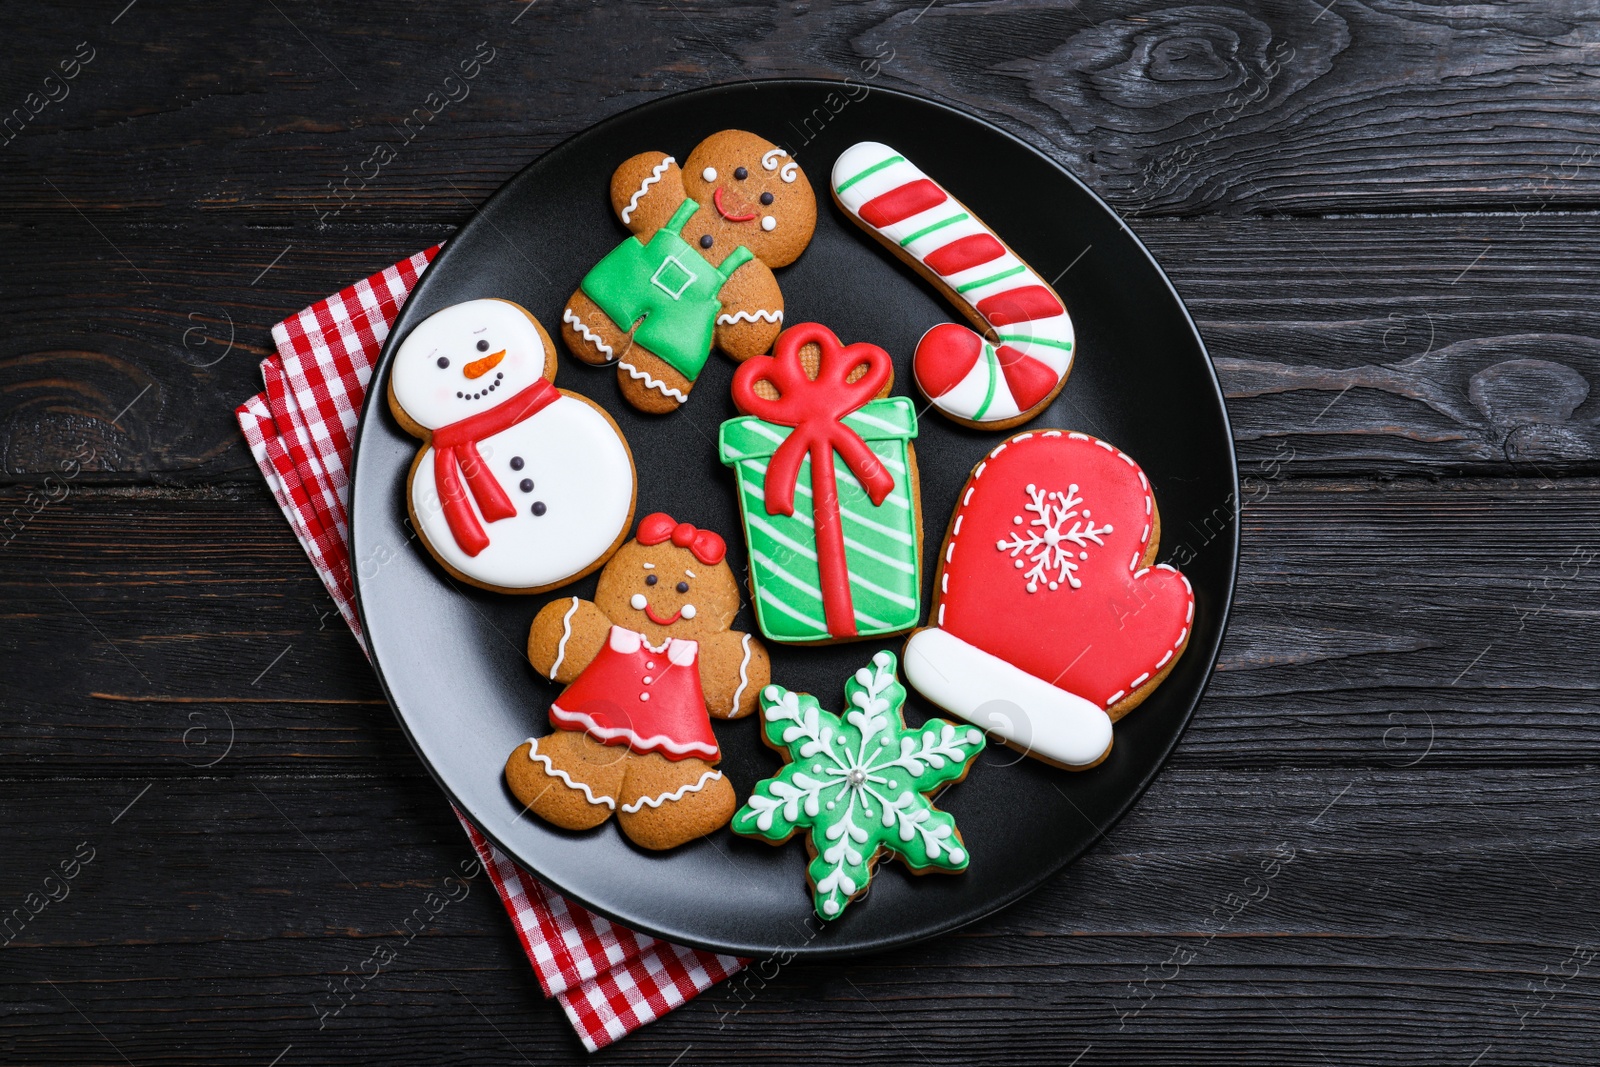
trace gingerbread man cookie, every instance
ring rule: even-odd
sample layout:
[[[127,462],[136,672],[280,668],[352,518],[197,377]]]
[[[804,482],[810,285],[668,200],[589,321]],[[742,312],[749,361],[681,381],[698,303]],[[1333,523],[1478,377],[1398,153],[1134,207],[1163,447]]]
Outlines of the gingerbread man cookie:
[[[643,411],[656,413],[674,412],[687,398],[713,346],[738,360],[766,352],[781,328],[785,303],[772,270],[792,263],[809,244],[816,222],[816,200],[808,179],[786,151],[754,134],[729,130],[711,135],[694,148],[681,167],[672,156],[650,151],[625,160],[611,179],[610,200],[617,217],[633,234],[588,272],[562,312],[562,336],[568,348],[580,359],[596,365],[614,364],[624,398]]]
[[[509,756],[505,774],[512,792],[532,813],[562,828],[585,831],[616,815],[624,835],[645,849],[670,849],[726,825],[737,804],[733,787],[715,767],[722,755],[709,718],[738,718],[751,713],[771,674],[766,648],[751,635],[729,629],[739,606],[738,582],[725,560],[725,545],[720,536],[656,512],[641,520],[636,539],[622,546],[602,571],[593,603],[571,596],[547,604],[535,618],[528,639],[528,658],[539,674],[567,685],[548,710],[554,732],[525,742]]]

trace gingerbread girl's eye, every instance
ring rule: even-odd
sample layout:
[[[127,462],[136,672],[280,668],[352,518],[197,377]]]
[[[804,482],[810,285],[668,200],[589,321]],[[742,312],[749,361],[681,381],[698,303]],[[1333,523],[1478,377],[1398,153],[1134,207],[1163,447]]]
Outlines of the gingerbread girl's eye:
[[[652,586],[656,584],[658,580],[656,575],[652,574],[646,576],[645,581],[645,585]]]
[[[680,581],[675,588],[681,594],[687,593],[689,590],[689,584],[686,582]]]
[[[774,195],[770,192],[763,192],[760,197],[761,204],[766,205],[772,204],[774,200]]]
[[[745,180],[748,176],[748,172],[747,168],[740,166],[735,169],[734,176],[737,180]]]

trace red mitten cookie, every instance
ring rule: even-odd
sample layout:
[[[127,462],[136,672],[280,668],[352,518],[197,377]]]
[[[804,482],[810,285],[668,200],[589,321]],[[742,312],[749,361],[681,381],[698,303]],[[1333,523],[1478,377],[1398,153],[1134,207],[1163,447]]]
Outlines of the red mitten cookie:
[[[1169,565],[1154,566],[1160,523],[1148,480],[1131,458],[1107,443],[1083,434],[1053,430],[1018,434],[994,449],[967,480],[941,553],[932,626],[912,634],[904,655],[907,680],[932,702],[1000,735],[1008,743],[1057,766],[1084,768],[1102,760],[1112,744],[1112,722],[1136,706],[1166,677],[1187,644],[1195,602],[1188,580]]]

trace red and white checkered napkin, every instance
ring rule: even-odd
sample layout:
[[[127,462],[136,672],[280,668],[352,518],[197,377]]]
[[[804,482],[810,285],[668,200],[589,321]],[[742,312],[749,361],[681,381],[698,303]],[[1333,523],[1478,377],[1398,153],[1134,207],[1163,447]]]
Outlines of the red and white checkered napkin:
[[[357,640],[366,648],[353,600],[348,547],[347,491],[352,442],[375,359],[405,299],[438,251],[437,245],[367,278],[279,323],[273,330],[277,354],[261,363],[266,389],[237,408],[238,421],[267,484]],[[496,849],[456,811],[501,898],[546,995],[557,999],[590,1052],[605,1047],[743,968],[747,961],[667,943],[636,933],[593,914],[548,889]]]

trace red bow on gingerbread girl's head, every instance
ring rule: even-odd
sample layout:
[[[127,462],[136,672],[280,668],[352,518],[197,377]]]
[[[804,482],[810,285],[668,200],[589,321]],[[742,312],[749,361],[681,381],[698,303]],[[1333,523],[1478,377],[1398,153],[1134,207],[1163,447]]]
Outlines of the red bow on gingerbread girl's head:
[[[637,539],[640,544],[651,546],[670,540],[676,546],[689,549],[704,565],[714,565],[723,561],[726,547],[723,539],[714,532],[699,529],[688,523],[679,523],[666,513],[652,513],[641,520],[638,528]]]

